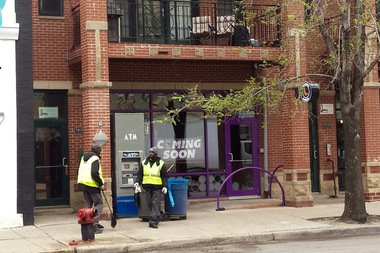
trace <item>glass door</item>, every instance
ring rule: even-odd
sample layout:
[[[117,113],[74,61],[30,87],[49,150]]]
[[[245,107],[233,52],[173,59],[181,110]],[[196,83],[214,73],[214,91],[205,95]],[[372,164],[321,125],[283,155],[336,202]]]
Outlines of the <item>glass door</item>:
[[[243,119],[234,119],[230,120],[225,124],[226,130],[226,137],[225,141],[226,147],[226,168],[227,176],[244,167],[259,166],[259,145],[258,124],[256,118],[245,118]],[[227,195],[231,196],[256,195],[260,195],[260,170],[246,169],[237,172],[227,181]]]
[[[35,153],[35,172],[36,206],[66,205],[69,204],[68,169],[68,160],[67,123],[65,120],[55,119],[35,119],[34,127],[35,129],[34,145]]]

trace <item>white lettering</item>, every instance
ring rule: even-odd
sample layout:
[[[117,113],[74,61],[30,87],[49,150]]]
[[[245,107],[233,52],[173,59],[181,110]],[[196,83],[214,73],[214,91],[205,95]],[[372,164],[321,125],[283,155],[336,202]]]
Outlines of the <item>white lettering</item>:
[[[163,154],[163,159],[169,159],[170,157],[169,153],[170,151],[169,150],[165,150]]]
[[[157,142],[157,146],[159,149],[163,149],[164,147],[163,143],[164,145],[164,141],[162,140],[161,140]]]
[[[172,149],[178,148],[182,148],[181,145],[182,141],[173,141],[172,145]]]
[[[125,134],[125,139],[123,140],[137,140],[137,135],[135,134],[130,134],[132,133],[128,134]]]
[[[165,150],[163,154],[163,159],[178,159],[176,158],[185,159],[195,158],[195,154],[196,150],[192,149],[194,150],[179,150],[181,151],[173,150]]]

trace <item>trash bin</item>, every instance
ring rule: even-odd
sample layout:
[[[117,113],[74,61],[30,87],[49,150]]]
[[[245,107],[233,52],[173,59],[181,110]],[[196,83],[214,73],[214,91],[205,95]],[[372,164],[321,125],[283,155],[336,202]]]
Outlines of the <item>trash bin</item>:
[[[187,203],[187,199],[188,187],[189,179],[169,178],[168,181],[168,192],[165,196],[164,200],[165,204],[165,212],[162,219],[167,220],[171,218],[175,218],[186,219]]]

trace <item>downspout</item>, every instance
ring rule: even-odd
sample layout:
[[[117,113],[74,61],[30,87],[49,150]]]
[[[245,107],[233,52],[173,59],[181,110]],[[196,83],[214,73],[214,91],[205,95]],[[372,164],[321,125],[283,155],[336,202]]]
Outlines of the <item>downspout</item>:
[[[267,122],[267,100],[268,92],[266,88],[265,92],[264,115],[263,120],[264,128],[263,135],[264,155],[264,170],[268,172],[268,143]],[[264,198],[268,198],[269,196],[269,192],[268,173],[264,173]],[[254,76],[260,83],[265,78],[259,74],[259,65],[258,63],[254,63],[253,68],[254,66]]]
[[[265,92],[265,97],[264,116],[263,120],[264,125],[264,129],[263,134],[264,134],[263,138],[264,150],[264,170],[267,171],[268,171],[268,140],[267,121],[267,105],[266,107],[267,100],[267,96],[268,94],[266,89]],[[264,173],[264,198],[268,198],[269,194],[268,189],[269,191],[268,177],[268,173]]]

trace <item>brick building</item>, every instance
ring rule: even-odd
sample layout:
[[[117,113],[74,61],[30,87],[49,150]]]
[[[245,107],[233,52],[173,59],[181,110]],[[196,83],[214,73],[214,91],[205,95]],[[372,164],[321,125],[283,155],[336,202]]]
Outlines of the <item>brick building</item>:
[[[286,69],[289,77],[300,76],[316,71],[311,59],[322,56],[325,50],[313,47],[319,38],[304,37],[295,24],[285,18],[292,16],[303,19],[304,7],[301,3],[279,7],[276,1],[259,1],[244,6],[245,12],[253,15],[238,15],[235,11],[241,7],[240,2],[222,1],[150,1],[70,0],[31,0],[33,64],[32,93],[33,101],[30,105],[33,110],[34,126],[34,178],[33,187],[35,206],[69,206],[76,209],[82,206],[82,196],[76,189],[77,170],[79,159],[90,147],[94,140],[104,142],[102,156],[103,175],[106,181],[106,192],[119,212],[124,206],[118,206],[117,199],[131,194],[130,187],[133,180],[133,163],[146,156],[150,146],[157,146],[168,166],[175,164],[170,176],[189,178],[188,198],[215,198],[220,190],[221,196],[264,196],[268,190],[267,176],[258,170],[246,170],[232,176],[221,189],[221,185],[230,174],[243,166],[255,166],[275,172],[285,191],[286,205],[299,207],[313,205],[312,192],[334,195],[334,185],[339,191],[344,191],[344,148],[339,104],[334,86],[324,79],[310,80],[319,84],[320,89],[318,101],[301,104],[296,108],[293,102],[296,86],[290,87],[285,94],[279,110],[265,114],[245,113],[218,125],[215,118],[204,119],[202,110],[182,111],[177,125],[154,123],[165,116],[167,107],[177,108],[181,105],[172,100],[173,95],[198,85],[205,94],[213,92],[227,92],[247,85],[247,79],[261,75],[270,75],[279,71],[278,67],[259,68],[263,63],[274,62],[283,54],[294,56],[294,64]],[[362,158],[366,200],[379,200],[380,187],[378,146],[380,134],[375,131],[379,117],[379,86],[377,73],[373,72],[365,82],[362,121]],[[276,197],[281,197],[280,189],[275,183],[272,188]],[[33,222],[33,218],[27,215],[26,223]],[[130,154],[137,154],[134,159],[128,160]],[[333,177],[332,169],[341,173]],[[275,22],[268,21],[280,16]],[[27,197],[17,195],[20,200]],[[27,169],[18,167],[19,172]]]

